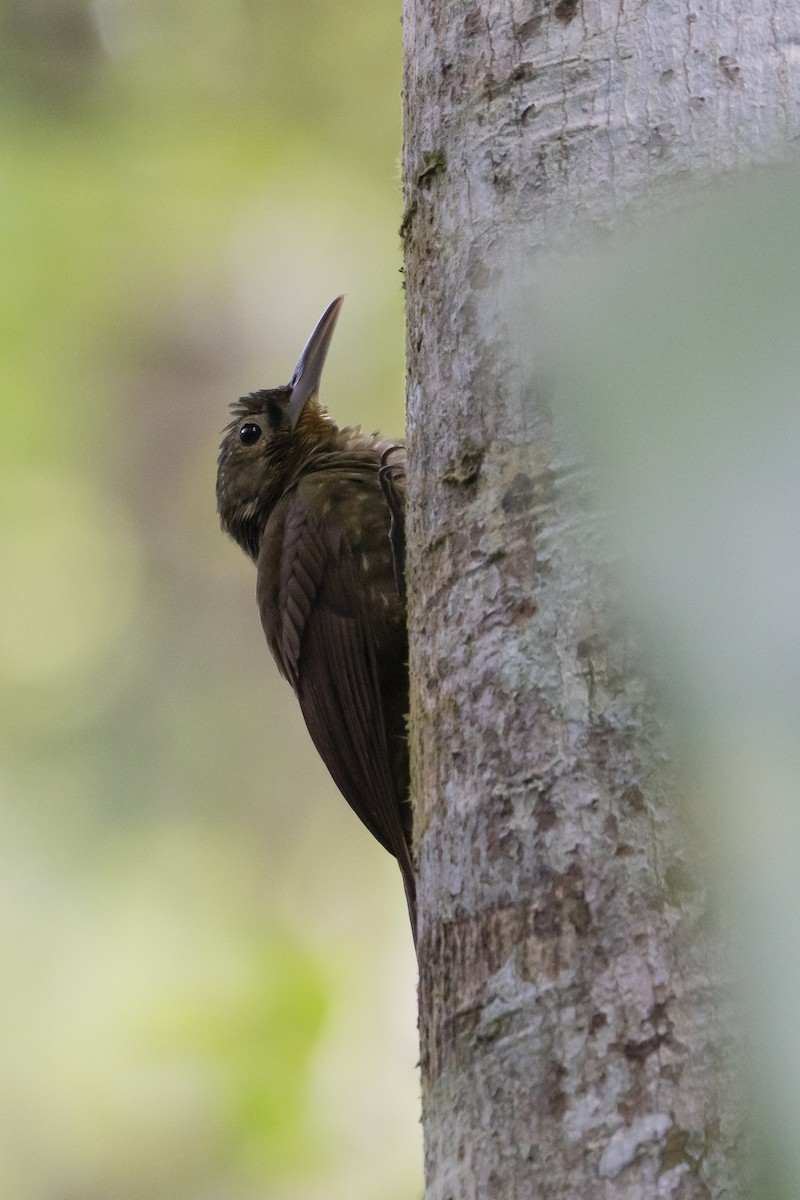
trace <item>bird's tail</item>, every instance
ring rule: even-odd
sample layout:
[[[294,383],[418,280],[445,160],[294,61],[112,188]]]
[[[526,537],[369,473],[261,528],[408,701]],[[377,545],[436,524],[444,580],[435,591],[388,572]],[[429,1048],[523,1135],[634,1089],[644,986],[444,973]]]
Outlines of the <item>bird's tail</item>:
[[[416,884],[414,876],[401,868],[410,921],[415,949],[417,949],[417,913]]]

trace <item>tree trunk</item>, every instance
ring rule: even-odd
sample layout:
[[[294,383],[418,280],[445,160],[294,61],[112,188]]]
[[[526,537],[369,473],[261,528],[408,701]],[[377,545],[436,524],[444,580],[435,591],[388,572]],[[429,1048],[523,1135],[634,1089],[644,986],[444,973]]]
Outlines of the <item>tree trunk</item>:
[[[594,226],[613,227],[621,215],[670,202],[680,182],[778,156],[798,130],[798,80],[792,52],[800,40],[800,18],[792,6],[745,0],[655,5],[569,0],[405,0],[405,204],[409,465],[408,562],[412,691],[411,730],[420,909],[420,1023],[427,1199],[718,1197],[737,1195],[732,1145],[738,1133],[717,1006],[723,971],[708,943],[703,900],[675,830],[673,789],[665,771],[661,734],[625,644],[606,617],[579,471],[557,439],[543,383],[525,372],[510,343],[510,277],[528,269],[540,249],[565,246]]]

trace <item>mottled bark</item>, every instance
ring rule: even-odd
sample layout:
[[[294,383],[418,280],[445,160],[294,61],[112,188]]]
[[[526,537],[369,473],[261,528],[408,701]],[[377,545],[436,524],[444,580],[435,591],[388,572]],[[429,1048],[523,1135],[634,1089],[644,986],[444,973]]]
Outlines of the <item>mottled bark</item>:
[[[676,829],[674,788],[664,764],[661,733],[624,640],[605,612],[580,470],[557,439],[543,382],[526,370],[512,345],[509,298],[540,250],[567,245],[594,227],[614,227],[621,215],[671,203],[681,182],[779,156],[800,129],[800,82],[795,64],[800,18],[795,6],[749,0],[630,5],[599,0],[405,0],[405,239],[408,313],[409,575],[415,835],[420,877],[420,1019],[427,1200],[555,1198],[733,1197],[738,1173],[731,1151],[738,1130],[719,1016],[720,969],[708,934],[704,903]]]

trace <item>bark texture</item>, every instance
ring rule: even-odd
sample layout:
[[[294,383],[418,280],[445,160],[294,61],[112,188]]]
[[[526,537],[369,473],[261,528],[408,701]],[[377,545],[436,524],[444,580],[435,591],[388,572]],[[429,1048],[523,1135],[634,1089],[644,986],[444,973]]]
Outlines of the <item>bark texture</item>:
[[[703,897],[694,886],[673,818],[674,803],[658,727],[621,639],[604,613],[580,471],[557,442],[543,382],[525,372],[510,348],[507,284],[520,265],[626,213],[669,202],[676,184],[780,156],[800,130],[800,9],[760,0],[628,4],[603,0],[405,0],[405,238],[408,316],[409,578],[415,838],[420,874],[420,1023],[427,1200],[715,1198],[735,1196],[737,1118],[726,1090],[718,1005],[721,971],[707,936]]]

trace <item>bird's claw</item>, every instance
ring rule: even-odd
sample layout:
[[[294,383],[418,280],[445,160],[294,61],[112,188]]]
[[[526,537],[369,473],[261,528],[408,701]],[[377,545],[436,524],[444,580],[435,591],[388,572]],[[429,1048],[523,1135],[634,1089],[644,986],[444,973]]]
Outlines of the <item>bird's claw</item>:
[[[381,455],[378,478],[390,515],[389,541],[391,546],[396,589],[400,597],[405,598],[405,535],[404,510],[397,491],[396,480],[405,477],[405,466],[401,463],[393,463],[387,460],[399,448],[391,445]]]

